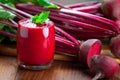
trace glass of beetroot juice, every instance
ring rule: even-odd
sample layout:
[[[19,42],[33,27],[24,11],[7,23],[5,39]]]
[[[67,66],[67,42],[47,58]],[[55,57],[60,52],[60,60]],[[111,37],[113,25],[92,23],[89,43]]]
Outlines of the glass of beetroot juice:
[[[51,62],[52,63],[54,58],[55,44],[55,39],[54,26],[53,21],[52,23],[49,19],[48,21],[41,24],[36,24],[30,19],[25,19],[20,21],[19,21],[18,25],[17,42],[17,48],[18,58],[20,66],[21,67],[26,69],[37,70],[45,69],[51,66]]]

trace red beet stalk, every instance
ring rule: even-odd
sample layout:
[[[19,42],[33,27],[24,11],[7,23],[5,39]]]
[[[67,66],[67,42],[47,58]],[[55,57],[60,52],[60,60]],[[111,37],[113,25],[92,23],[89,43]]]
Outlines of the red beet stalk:
[[[59,16],[57,17],[57,14],[54,14],[54,16],[50,16],[50,19],[52,17],[52,20],[53,18],[55,19],[56,22],[56,19],[58,19],[60,22],[61,20],[63,21],[62,19],[63,19],[68,22],[67,23],[69,24],[70,21],[70,24],[74,25],[73,24],[76,25],[75,23],[77,23],[77,26],[80,26],[81,27],[82,26],[83,27],[87,28],[87,29],[94,29],[95,32],[96,30],[99,32],[99,31],[103,33],[105,32],[105,33],[108,33],[109,34],[109,33],[112,34],[112,37],[115,34],[113,32],[111,33],[111,31],[110,30],[107,30],[103,28],[96,27],[94,28],[94,26],[89,24],[89,25],[85,23],[82,23],[82,22],[76,22],[75,21],[73,22],[73,21],[71,21],[73,18],[75,20],[78,20],[73,17],[71,18],[71,16],[65,15],[62,14],[62,16]],[[34,14],[36,14],[36,12],[35,11],[33,11]],[[71,20],[68,20],[66,19],[68,17],[69,19],[71,19]],[[60,17],[64,17],[62,19]],[[37,10],[37,9],[34,9],[34,10]],[[38,12],[37,13],[39,13],[40,11]],[[98,28],[97,30],[96,28]],[[55,15],[55,18],[54,18]],[[28,12],[29,12],[29,11]],[[41,11],[42,12],[42,11]],[[56,18],[57,17],[57,18]],[[79,20],[80,21],[80,20]],[[57,26],[57,25],[56,25]],[[81,25],[81,26],[80,26]],[[104,30],[103,29],[104,29]],[[70,34],[70,33],[69,33]],[[110,35],[111,36],[111,35]],[[92,38],[92,37],[91,38]]]
[[[96,12],[100,9],[101,5],[101,3],[99,3],[94,5],[82,7],[74,8],[71,9],[84,12],[89,12],[87,13],[91,12],[95,12],[96,10]]]
[[[13,11],[19,14],[26,16],[28,18],[32,16],[32,15],[29,14],[22,11],[15,8],[10,7],[4,4],[0,3],[0,7],[1,6],[8,10]]]
[[[63,54],[76,56],[77,55],[79,51],[79,47],[74,45],[74,43],[69,41],[70,40],[64,39],[66,38],[61,38],[56,36],[55,38],[56,42],[56,48],[55,48],[57,52],[59,52]]]
[[[73,4],[66,5],[65,7],[72,8],[80,7],[93,5],[99,3],[98,1],[90,1],[88,2],[84,2]]]
[[[100,22],[104,23],[105,26],[105,24],[111,26],[113,30],[113,26],[117,26],[115,22],[111,20],[104,18],[94,15],[82,12],[75,11],[67,9],[59,9],[61,10],[57,9],[59,10],[51,9],[50,10],[54,12],[59,12],[69,14],[76,16],[84,17],[85,18],[94,20]],[[23,9],[24,11],[25,7],[31,7],[32,10],[46,10],[44,8],[37,6],[25,4],[17,4],[16,7],[20,9]]]
[[[11,26],[15,28],[17,27],[17,24],[16,23],[14,24],[9,21],[1,20],[0,19],[0,23],[3,24]]]
[[[16,35],[9,32],[8,32],[1,30],[0,29],[0,34],[2,34],[9,37],[14,38],[16,38]]]
[[[119,28],[117,24],[113,21],[106,18],[105,18],[91,14],[83,12],[70,10],[68,9],[62,9],[58,12],[64,12],[62,13],[70,14],[76,16],[82,17],[87,19],[90,20],[96,21],[97,23],[101,22],[99,23],[106,25],[105,27],[109,27],[107,28],[110,29],[118,33],[119,32]]]
[[[85,19],[77,18],[73,16],[67,15],[66,14],[60,14],[58,15],[57,13],[53,13],[52,11],[50,15],[50,18],[56,21],[58,18],[60,22],[62,18],[62,21],[65,20],[64,22],[66,22],[67,21],[67,23],[73,25],[73,24],[78,23],[78,25],[77,25],[78,27],[83,27],[83,28],[92,29],[92,30],[98,28],[98,32],[100,31],[101,32],[104,33],[104,32],[109,34],[109,33],[111,34],[112,33],[114,34],[115,33],[107,29],[102,28],[102,26],[105,26],[103,24],[100,24],[100,23],[95,23],[93,21],[90,21],[90,20],[85,20]],[[25,10],[27,12],[32,14],[37,14],[43,11],[43,10],[35,10],[35,9],[33,11],[30,11],[30,10]],[[91,23],[85,26],[85,25],[83,25],[83,24]],[[68,18],[73,21],[66,20]],[[78,22],[74,22],[74,21],[78,21]],[[92,26],[91,24],[93,24]],[[91,27],[89,25],[91,25]],[[84,23],[82,24],[82,23]],[[101,26],[99,27],[99,26]],[[56,23],[56,22],[55,22]],[[106,26],[107,27],[107,26]],[[95,31],[96,31],[96,30]],[[110,32],[111,32],[111,33]]]
[[[96,38],[98,39],[98,38],[108,38],[108,37],[112,37],[113,35],[112,33],[111,34],[107,34],[107,33],[101,33],[101,32],[91,31],[91,30],[80,29],[73,26],[69,26],[69,25],[62,25],[62,23],[57,23],[57,21],[55,23],[56,26],[59,27],[63,29],[67,32],[76,38],[80,40],[83,40],[84,39],[85,40],[85,39]],[[57,23],[57,24],[56,23]],[[84,35],[83,34],[84,34]],[[85,36],[86,35],[86,36]]]
[[[74,42],[75,45],[79,46],[80,44],[81,43],[77,41],[79,40],[77,40],[66,32],[59,28],[60,27],[55,27],[55,30],[61,34],[61,33],[67,38],[73,42]]]
[[[63,13],[68,15],[69,13],[69,17],[72,16],[74,16],[71,18],[74,18],[79,16],[83,18],[83,19],[87,19],[82,21],[86,22],[84,21],[88,22],[84,24],[89,24],[87,23],[94,25],[99,25],[101,26],[97,26],[101,28],[102,25],[102,28],[108,29],[114,31],[118,33],[118,29],[119,31],[118,26],[114,21],[109,20],[105,18],[104,18],[94,15],[82,12],[75,11],[67,9],[62,9],[58,10],[54,9],[55,10],[51,9],[50,8],[51,12],[54,12],[54,14],[51,13],[52,18],[57,16],[53,16],[52,17],[52,15],[56,15],[55,14],[56,13],[57,15],[58,12],[63,14]],[[43,11],[46,9],[37,6],[24,4],[17,4],[16,7],[18,8],[29,12],[29,10],[32,11],[33,9],[33,13],[35,14],[38,13],[43,10]],[[78,24],[78,22],[74,19],[75,21],[73,23],[69,23],[72,25],[76,23]],[[31,10],[25,7],[30,7],[32,10]],[[60,21],[61,19],[60,18],[62,17],[59,17]],[[81,26],[79,25],[78,25],[76,26]],[[87,25],[83,26],[86,27],[86,26]],[[69,24],[68,21],[67,23]],[[65,15],[64,16],[65,18]],[[58,17],[57,18],[58,20]],[[80,25],[80,22],[79,23]]]

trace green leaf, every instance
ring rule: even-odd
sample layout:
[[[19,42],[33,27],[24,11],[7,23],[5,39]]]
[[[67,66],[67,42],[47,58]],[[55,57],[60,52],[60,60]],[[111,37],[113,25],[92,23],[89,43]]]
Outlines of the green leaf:
[[[0,0],[0,2],[7,5],[15,8],[15,5],[14,4],[21,2],[18,0]]]
[[[16,38],[9,38],[11,42],[12,42],[16,41]]]
[[[58,6],[54,5],[50,5],[49,6],[45,6],[43,7],[48,9],[51,8],[58,8]]]
[[[38,3],[37,0],[20,0],[17,2],[22,3],[26,3],[30,2],[36,4]]]
[[[9,32],[15,34],[17,33],[17,30],[10,26],[5,26],[4,29],[4,31]],[[14,38],[10,38],[9,36],[9,39],[8,37],[9,41],[13,42],[17,40]]]
[[[32,21],[35,23],[40,23],[41,24],[47,20],[48,20],[49,14],[50,12],[48,10],[47,12],[43,12],[38,15],[36,15],[32,17]]]
[[[0,30],[5,30],[3,31],[9,32],[15,34],[17,33],[17,30],[10,26],[6,26],[6,25],[0,23]],[[7,40],[7,41],[11,42],[15,42],[17,40],[14,38],[7,37],[1,34],[0,35],[0,43],[3,42],[6,38]]]
[[[8,3],[13,3],[14,4],[18,2],[20,0],[0,0],[0,2],[5,4]]]
[[[37,0],[37,1],[39,5],[44,7],[45,8],[58,8],[60,7],[56,5],[47,0]]]
[[[0,8],[0,10],[3,10],[4,9],[1,5]]]
[[[2,42],[5,38],[6,37],[0,34],[0,42]]]
[[[10,26],[5,26],[4,29],[5,31],[10,32],[14,34],[18,33],[17,32],[17,30]]]
[[[1,8],[0,13],[1,14],[3,15],[0,15],[0,19],[8,20],[9,19],[14,19],[14,18],[16,15],[9,11],[3,10]]]
[[[15,8],[15,5],[12,3],[7,3],[5,4],[11,7]]]
[[[4,24],[1,24],[0,22],[0,29],[1,31],[4,27]]]

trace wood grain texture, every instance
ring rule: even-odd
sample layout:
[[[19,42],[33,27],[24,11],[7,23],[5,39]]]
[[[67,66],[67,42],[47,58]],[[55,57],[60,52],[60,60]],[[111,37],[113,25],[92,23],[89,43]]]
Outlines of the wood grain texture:
[[[15,44],[0,44],[0,54],[5,55],[6,55],[9,56],[7,55],[12,56],[17,56],[17,52]]]
[[[38,71],[32,71],[19,69],[18,73],[15,80],[89,80],[91,79],[87,72],[88,70],[89,69],[85,69],[82,65],[77,62],[72,62],[58,61],[54,61],[53,65],[49,69]]]
[[[17,59],[13,57],[10,57],[0,56],[0,80],[14,80],[14,79],[16,75],[18,66],[17,61]]]
[[[91,80],[91,76],[88,68],[84,68],[86,67],[84,66],[79,62],[75,61],[54,61],[52,66],[49,69],[43,70],[38,71],[26,70],[19,68],[18,69],[17,59],[14,57],[12,57],[0,56],[0,80]],[[120,70],[113,78],[107,79],[99,79],[102,80],[120,80]]]
[[[24,70],[19,68],[19,70],[16,76],[15,80],[90,80],[92,79],[91,75],[89,71],[89,69],[85,68],[86,67],[81,64],[79,63],[81,62],[72,62],[68,61],[70,62],[60,61],[54,61],[53,65],[49,69],[37,71]],[[98,79],[101,80],[120,80],[120,70],[115,76],[109,79],[108,78],[106,79]]]
[[[19,67],[19,70],[15,79],[16,80],[91,80],[92,78],[90,74],[89,69],[83,67],[86,67],[84,66],[78,62],[72,62],[58,61],[54,61],[54,62],[51,68],[44,70],[37,71],[33,71],[21,69]],[[120,70],[115,76],[109,79],[108,78],[100,79],[98,80],[120,80]]]

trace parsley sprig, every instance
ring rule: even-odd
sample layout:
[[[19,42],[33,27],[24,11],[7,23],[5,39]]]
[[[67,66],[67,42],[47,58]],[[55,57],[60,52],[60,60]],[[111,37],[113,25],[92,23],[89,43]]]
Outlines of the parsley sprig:
[[[48,19],[50,11],[46,11],[48,12],[43,12],[39,14],[32,17],[32,22],[36,23],[36,24],[40,23],[41,24],[47,21],[49,18]]]

